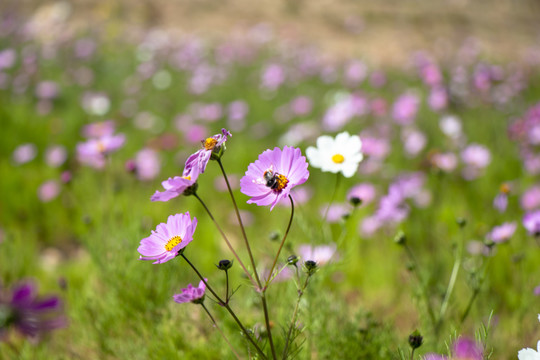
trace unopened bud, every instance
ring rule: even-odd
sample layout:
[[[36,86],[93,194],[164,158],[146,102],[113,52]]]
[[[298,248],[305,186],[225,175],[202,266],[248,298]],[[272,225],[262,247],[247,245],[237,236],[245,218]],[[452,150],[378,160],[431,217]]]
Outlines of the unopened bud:
[[[349,200],[349,201],[352,205],[356,207],[362,204],[362,199],[358,197],[351,197]]]
[[[467,224],[467,220],[465,218],[461,217],[460,217],[456,219],[457,224],[462,228],[464,228]]]
[[[225,259],[224,260],[220,260],[217,266],[220,270],[226,271],[231,268],[233,264],[232,261]]]
[[[394,238],[394,242],[399,245],[405,245],[406,241],[406,237],[403,231],[399,231]]]
[[[296,266],[297,263],[299,259],[298,258],[296,255],[290,255],[287,259],[287,264],[292,266]]]
[[[418,330],[416,330],[411,334],[409,335],[408,342],[412,349],[416,349],[420,347],[421,346],[423,342],[423,338]]]
[[[307,274],[311,276],[312,275],[317,271],[318,267],[317,263],[315,261],[311,260],[308,260],[304,262],[304,267]]]

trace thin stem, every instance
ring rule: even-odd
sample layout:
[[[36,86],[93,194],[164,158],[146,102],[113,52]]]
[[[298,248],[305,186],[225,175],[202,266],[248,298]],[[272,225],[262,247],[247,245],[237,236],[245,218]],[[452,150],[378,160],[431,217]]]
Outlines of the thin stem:
[[[242,323],[238,318],[230,306],[221,299],[217,294],[210,286],[205,279],[191,262],[187,259],[183,253],[179,254],[191,267],[206,286],[206,287],[216,298],[221,305],[226,308],[230,315],[231,315],[247,338],[255,348],[260,355],[261,355],[262,359],[268,359],[264,353],[253,339]]]
[[[254,259],[245,230],[239,211],[238,207],[227,176],[220,158],[217,161],[219,165],[225,180],[235,211],[241,230],[242,234],[250,259],[253,269],[259,288],[261,287],[260,279],[257,272],[255,263]]]
[[[203,302],[201,305],[211,320],[214,326],[218,331],[229,346],[232,352],[233,352],[237,359],[241,359],[240,355],[236,352],[234,348],[228,339],[218,326],[217,323]]]
[[[249,243],[242,220],[229,181],[222,163],[220,158],[217,161],[219,165],[227,185],[227,186],[233,205],[239,223],[246,248],[248,252],[255,277],[258,286],[258,290],[262,288],[262,284],[256,269],[255,261]],[[275,360],[277,359],[274,345],[270,326],[269,313],[264,290],[261,291],[261,296],[266,327],[267,329],[268,338],[273,358]]]
[[[415,348],[413,348],[411,352],[410,360],[413,360],[414,352],[415,352]]]
[[[437,325],[437,332],[442,324],[445,313],[448,307],[450,298],[454,289],[458,274],[461,267],[463,248],[463,241],[462,237],[461,237],[456,254],[456,258],[455,258],[453,267],[451,275],[440,310]]]
[[[229,281],[228,270],[225,270],[226,278],[226,303],[230,302],[229,301]]]
[[[340,182],[341,177],[339,173],[339,171],[337,174],[335,187],[330,201],[325,211],[323,219],[323,223],[325,223],[329,210],[335,199]]]
[[[277,253],[270,271],[269,276],[265,283],[265,285],[262,291],[265,292],[268,286],[271,279],[272,279],[272,275],[280,255],[282,249],[292,224],[292,222],[294,215],[294,203],[292,198],[290,194],[289,197],[291,204],[291,213],[290,217],[285,234],[284,235],[281,242]]]
[[[468,316],[469,313],[476,298],[479,293],[479,288],[474,290],[472,295],[467,305],[467,306],[460,319],[460,327],[463,324]]]
[[[409,246],[405,242],[404,247],[406,252],[413,263],[413,271],[420,285],[424,299],[428,312],[429,317],[433,327],[435,328],[436,324],[436,320],[435,317],[428,294],[423,281],[418,270],[418,263],[412,251]]]
[[[285,343],[285,346],[282,355],[283,360],[285,360],[287,355],[287,351],[290,343],[290,339],[292,332],[293,327],[296,321],[296,319],[298,312],[300,301],[303,295],[305,290],[307,287],[310,276],[311,275],[308,275],[302,288],[298,290],[298,296],[297,300],[289,328]]]
[[[241,260],[231,244],[223,231],[202,199],[199,197],[197,193],[193,194],[193,196],[198,199],[201,204],[204,208],[211,219],[214,223],[229,248],[247,276],[253,284],[255,286],[260,286],[253,278]]]

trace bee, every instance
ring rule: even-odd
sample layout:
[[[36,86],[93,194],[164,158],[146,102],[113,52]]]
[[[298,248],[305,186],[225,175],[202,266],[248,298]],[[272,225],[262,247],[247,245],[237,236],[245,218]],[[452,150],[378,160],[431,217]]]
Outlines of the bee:
[[[263,174],[263,179],[266,181],[265,186],[266,186],[273,190],[276,190],[279,186],[278,178],[278,174],[273,171],[272,169],[267,169]]]

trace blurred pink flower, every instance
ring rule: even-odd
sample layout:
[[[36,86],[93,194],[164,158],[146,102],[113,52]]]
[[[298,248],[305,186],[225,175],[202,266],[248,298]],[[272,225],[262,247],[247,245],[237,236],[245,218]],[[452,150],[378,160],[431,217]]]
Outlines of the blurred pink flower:
[[[375,199],[376,193],[375,186],[370,183],[361,183],[356,185],[349,190],[347,194],[347,198],[350,202],[352,198],[359,198],[361,201],[361,207],[370,203]]]
[[[298,253],[301,259],[305,261],[309,260],[314,261],[319,265],[323,265],[331,261],[335,261],[338,257],[337,252],[337,248],[336,244],[332,243],[333,244],[315,246],[307,244],[300,245],[298,248]]]
[[[178,303],[185,303],[192,302],[190,303],[201,304],[204,300],[206,287],[205,282],[201,280],[197,288],[194,287],[190,284],[188,284],[188,287],[181,290],[181,293],[173,295],[174,301]],[[206,277],[204,281],[207,281]]]
[[[161,168],[161,162],[160,157],[158,152],[152,149],[148,148],[144,148],[135,155],[135,169],[137,176],[140,180],[145,181],[151,180],[155,178],[159,175]]]
[[[46,150],[45,158],[48,165],[52,167],[58,167],[60,166],[66,161],[67,157],[67,152],[64,146],[58,145],[52,145],[54,146],[49,146]]]
[[[39,199],[43,202],[47,202],[51,201],[57,197],[59,195],[60,191],[60,187],[59,183],[55,180],[50,180],[45,182],[39,187],[38,191],[38,195]]]
[[[14,163],[20,165],[29,162],[35,158],[37,154],[37,149],[35,145],[31,143],[26,143],[18,146],[14,151],[12,155],[12,160],[13,158]]]
[[[496,243],[500,243],[508,241],[512,236],[516,230],[517,226],[516,222],[511,222],[509,223],[505,223],[499,226],[495,226],[487,236],[491,240]]]
[[[396,123],[400,125],[409,125],[413,123],[416,117],[420,103],[420,99],[417,95],[410,93],[406,93],[397,98],[393,105],[392,116]]]

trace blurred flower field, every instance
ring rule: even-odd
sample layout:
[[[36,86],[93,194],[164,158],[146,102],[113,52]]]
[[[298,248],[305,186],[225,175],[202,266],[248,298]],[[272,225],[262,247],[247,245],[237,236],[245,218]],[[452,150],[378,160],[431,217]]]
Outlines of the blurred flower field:
[[[439,359],[518,359],[538,359],[540,288],[540,85],[539,58],[503,63],[491,61],[472,37],[443,58],[419,49],[402,68],[378,68],[361,58],[334,59],[315,47],[288,42],[275,36],[264,23],[219,41],[157,29],[125,29],[114,37],[99,27],[76,31],[62,22],[62,9],[39,21],[10,14],[0,16],[0,154],[0,358],[13,359]]]

